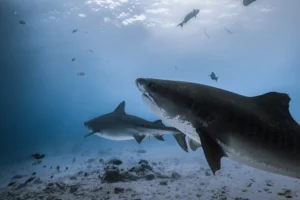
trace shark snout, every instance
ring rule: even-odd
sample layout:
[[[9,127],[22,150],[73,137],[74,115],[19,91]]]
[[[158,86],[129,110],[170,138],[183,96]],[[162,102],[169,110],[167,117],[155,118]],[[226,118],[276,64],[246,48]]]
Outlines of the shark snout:
[[[139,78],[137,79],[136,80],[136,84],[141,93],[143,93],[143,94],[147,92],[146,89],[149,84],[147,80],[143,78]]]

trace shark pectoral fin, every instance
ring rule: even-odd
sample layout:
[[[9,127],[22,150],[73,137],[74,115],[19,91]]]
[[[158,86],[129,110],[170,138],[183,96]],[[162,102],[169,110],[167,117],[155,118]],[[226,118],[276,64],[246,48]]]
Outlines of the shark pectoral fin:
[[[197,132],[199,135],[204,153],[204,154],[209,165],[214,175],[216,171],[221,169],[221,159],[222,157],[226,157],[226,155],[217,142],[216,142],[207,134],[201,130],[197,130]]]
[[[94,134],[95,133],[97,132],[95,131],[91,131],[91,132],[85,135],[84,138],[85,138]]]
[[[200,146],[201,148],[201,144],[195,141],[190,138],[188,140],[190,148],[194,151],[196,151]]]
[[[138,143],[140,144],[145,137],[145,135],[141,135],[135,134],[133,136]]]
[[[173,135],[175,138],[180,147],[185,151],[188,152],[188,148],[185,138],[186,137],[185,134],[184,134],[180,132],[178,133],[174,133]]]
[[[157,140],[164,141],[165,141],[163,137],[163,135],[156,135],[154,136]]]

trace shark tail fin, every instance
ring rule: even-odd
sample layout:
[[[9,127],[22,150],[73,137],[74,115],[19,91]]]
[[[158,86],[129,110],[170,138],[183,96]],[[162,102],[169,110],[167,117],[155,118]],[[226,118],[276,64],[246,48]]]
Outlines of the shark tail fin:
[[[185,138],[186,137],[184,133],[178,132],[177,132],[173,134],[174,137],[181,148],[186,152],[188,152],[188,148]]]
[[[165,141],[163,137],[163,135],[156,135],[154,136],[157,140],[164,141]]]
[[[180,26],[182,28],[184,24],[184,22],[182,22],[176,26]]]

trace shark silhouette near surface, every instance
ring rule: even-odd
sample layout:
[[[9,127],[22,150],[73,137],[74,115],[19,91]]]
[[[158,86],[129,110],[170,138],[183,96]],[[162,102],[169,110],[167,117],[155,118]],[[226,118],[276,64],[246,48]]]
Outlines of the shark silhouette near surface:
[[[269,172],[296,178],[300,178],[300,125],[294,120],[289,111],[289,106],[290,98],[286,93],[271,92],[252,97],[248,97],[217,88],[200,84],[188,82],[167,80],[138,78],[135,83],[142,94],[143,101],[153,113],[191,138],[196,141],[200,140],[207,161],[213,173],[221,169],[221,158],[226,157],[246,165]]]
[[[167,133],[172,134],[175,138],[177,142],[184,151],[188,152],[187,144],[185,139],[185,135],[175,128],[166,126],[159,120],[152,122],[148,121],[136,116],[127,114],[125,111],[125,101],[122,101],[114,111],[97,117],[86,122],[83,123],[91,132],[84,137],[87,137],[94,134],[100,137],[112,140],[128,140],[135,139],[139,144],[147,136],[152,136],[159,140],[164,141],[163,135]],[[199,145],[192,143],[192,147],[196,146],[198,149]]]

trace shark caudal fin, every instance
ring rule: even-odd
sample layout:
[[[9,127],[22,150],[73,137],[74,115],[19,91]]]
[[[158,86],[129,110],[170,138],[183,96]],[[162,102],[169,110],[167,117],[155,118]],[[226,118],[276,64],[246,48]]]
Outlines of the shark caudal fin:
[[[180,26],[182,28],[184,24],[184,22],[182,22],[176,26]]]

